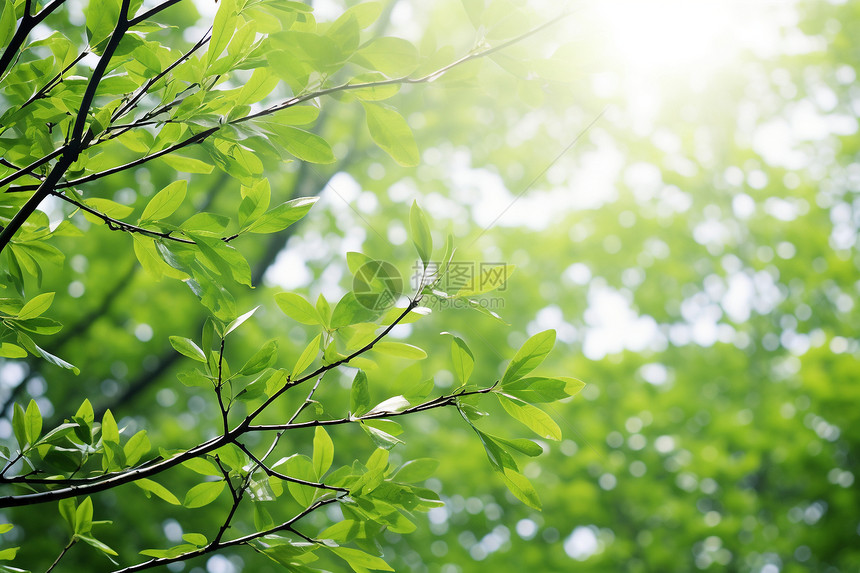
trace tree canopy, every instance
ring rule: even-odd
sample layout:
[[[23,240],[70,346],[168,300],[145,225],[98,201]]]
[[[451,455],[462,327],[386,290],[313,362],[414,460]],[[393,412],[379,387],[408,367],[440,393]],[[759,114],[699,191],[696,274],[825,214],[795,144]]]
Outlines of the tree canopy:
[[[0,320],[0,432],[7,461],[0,475],[0,557],[8,570],[131,570],[175,561],[170,570],[286,570],[509,571],[853,571],[860,567],[856,448],[857,340],[856,89],[858,7],[850,3],[803,2],[731,9],[663,0],[646,9],[634,2],[584,3],[580,9],[516,0],[418,2],[165,2],[0,0]]]

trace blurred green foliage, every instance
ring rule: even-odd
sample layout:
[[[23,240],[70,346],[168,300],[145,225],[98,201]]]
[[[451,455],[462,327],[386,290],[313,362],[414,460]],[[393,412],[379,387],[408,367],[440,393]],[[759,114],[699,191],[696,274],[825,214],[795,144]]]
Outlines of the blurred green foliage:
[[[384,556],[396,571],[440,572],[499,571],[857,571],[860,567],[858,472],[857,266],[857,43],[860,9],[856,3],[808,1],[774,8],[779,17],[752,20],[772,44],[765,50],[741,47],[721,66],[700,62],[673,70],[651,70],[640,80],[612,55],[612,38],[594,29],[589,9],[511,51],[511,55],[549,54],[549,62],[517,63],[501,55],[477,77],[453,77],[399,92],[395,105],[415,131],[420,165],[404,168],[374,145],[360,105],[331,106],[318,132],[331,143],[336,164],[317,166],[266,162],[274,193],[322,196],[293,237],[242,242],[257,288],[236,292],[240,309],[266,301],[227,357],[248,357],[274,335],[288,355],[297,357],[312,337],[280,314],[271,295],[285,289],[333,297],[351,285],[344,253],[355,250],[393,263],[409,278],[414,253],[407,241],[409,204],[417,197],[428,213],[437,245],[447,227],[455,236],[458,260],[512,263],[518,268],[494,299],[509,328],[467,309],[444,309],[397,332],[429,353],[418,368],[441,388],[457,386],[446,330],[467,339],[475,355],[473,379],[492,383],[527,336],[554,327],[560,340],[544,367],[586,381],[581,397],[549,409],[565,437],[522,468],[541,494],[542,513],[517,502],[489,469],[482,445],[455,412],[439,411],[405,422],[404,444],[391,450],[392,461],[431,457],[442,461],[427,485],[447,501],[409,535],[385,533]],[[80,377],[36,361],[5,361],[0,372],[4,396],[23,404],[35,397],[45,417],[59,422],[79,403],[83,387],[99,410],[109,407],[131,433],[146,427],[152,442],[171,448],[218,431],[221,413],[203,392],[176,382],[179,366],[167,337],[196,335],[205,314],[186,287],[173,280],[154,283],[137,267],[130,238],[93,225],[87,238],[57,237],[67,262],[44,274],[43,290],[58,292],[51,311],[68,325],[46,348],[81,367]],[[93,497],[97,513],[122,524],[99,537],[122,555],[212,527],[218,505],[179,515],[166,502],[121,489]],[[478,2],[400,3],[385,6],[391,33],[408,35],[423,51],[449,44],[471,48]],[[21,508],[2,512],[17,527],[2,537],[7,545],[21,545],[20,563],[50,562],[68,538],[58,514],[47,522],[43,511]],[[238,180],[191,175],[185,211],[238,212]],[[98,196],[120,200],[134,190],[144,198],[177,178],[171,166],[154,163],[107,179]],[[332,429],[336,464],[367,458],[374,446],[357,427]],[[186,564],[215,571],[275,571],[266,560],[244,550]],[[70,570],[102,570],[106,560],[77,547],[62,562]],[[508,436],[523,430],[491,404],[488,431]],[[417,374],[374,378],[381,400]],[[171,16],[189,26],[198,18],[191,4],[179,3]],[[313,432],[291,438],[292,450],[310,455]],[[570,152],[552,161],[605,108],[604,114]],[[181,492],[194,485],[193,476],[177,471],[169,477]],[[401,359],[382,357],[379,372],[399,372],[406,366]],[[50,25],[67,30],[80,23],[60,10]],[[324,396],[347,404],[349,380]],[[178,41],[181,29],[168,29],[163,42]],[[11,438],[11,407],[0,430]],[[297,404],[287,404],[270,421],[289,415]]]

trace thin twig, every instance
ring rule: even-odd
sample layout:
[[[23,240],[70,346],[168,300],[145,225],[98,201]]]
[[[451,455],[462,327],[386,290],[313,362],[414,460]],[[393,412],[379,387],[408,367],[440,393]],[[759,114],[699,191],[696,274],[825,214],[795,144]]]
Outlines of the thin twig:
[[[77,537],[73,536],[55,560],[49,567],[46,571],[46,573],[50,573],[56,566],[65,555],[77,541]]]
[[[64,75],[76,65],[76,64],[90,53],[90,52],[84,49],[76,58],[57,74],[25,102],[20,106],[19,111],[23,109],[35,101],[44,98],[49,91],[59,82],[61,82]]]
[[[288,424],[293,422],[308,405],[312,402],[312,398],[315,392],[319,386],[323,377],[321,375],[315,383],[305,400],[294,413],[289,420]]]
[[[0,187],[3,187],[20,177],[32,173],[30,172],[65,152],[66,146],[64,145],[52,152],[33,162],[29,166],[24,167],[0,180]]]
[[[324,506],[341,501],[341,497],[330,498],[318,500],[289,520],[271,528],[231,540],[212,543],[206,546],[175,557],[167,558],[157,558],[135,565],[114,571],[113,573],[130,573],[182,561],[217,551],[224,548],[249,544],[250,542],[272,534],[287,530],[294,531],[292,527],[297,521]]]
[[[281,480],[311,487],[318,489],[322,489],[347,493],[350,491],[346,488],[326,485],[326,484],[304,480],[280,473],[268,467],[259,459],[241,442],[234,443],[255,462],[256,466],[269,476],[277,478]]]

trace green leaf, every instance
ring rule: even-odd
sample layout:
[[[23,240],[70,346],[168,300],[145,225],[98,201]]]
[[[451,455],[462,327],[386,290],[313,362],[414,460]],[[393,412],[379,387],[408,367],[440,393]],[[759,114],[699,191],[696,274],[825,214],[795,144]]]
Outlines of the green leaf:
[[[214,63],[227,47],[236,29],[237,13],[235,0],[221,0],[221,4],[217,12],[213,23],[213,27],[207,55],[206,65],[209,67]]]
[[[0,0],[0,46],[7,46],[8,42],[14,34],[16,22],[17,19],[14,6],[11,0]]]
[[[387,153],[399,164],[406,167],[418,165],[420,158],[418,149],[412,131],[404,118],[395,111],[376,104],[362,102],[366,115],[366,121],[371,137],[376,144]]]
[[[241,470],[248,462],[248,458],[241,449],[233,444],[228,444],[228,445],[218,449],[216,453],[217,458],[224,464],[234,470]]]
[[[26,303],[21,309],[18,315],[18,320],[24,320],[38,317],[46,311],[51,305],[53,301],[55,293],[51,292],[38,295]]]
[[[319,117],[320,108],[314,105],[296,105],[276,112],[270,116],[271,120],[277,125],[283,124],[292,125],[306,125],[314,122]],[[268,127],[271,122],[267,122],[261,118],[260,123]]]
[[[409,461],[399,468],[392,478],[395,481],[403,483],[413,483],[422,482],[433,475],[439,465],[439,460],[431,458],[421,458]]]
[[[417,48],[410,42],[401,38],[393,37],[377,37],[357,51],[352,58],[353,61],[371,70],[378,71],[392,78],[397,78],[406,76],[415,70],[419,63],[419,54]]]
[[[506,446],[526,455],[532,457],[540,456],[543,452],[543,448],[538,444],[531,440],[519,438],[510,440],[496,436],[492,436],[493,439],[500,444]]]
[[[225,488],[226,482],[222,480],[214,482],[205,482],[192,487],[187,493],[183,505],[188,508],[199,508],[214,502]]]
[[[358,521],[350,519],[345,519],[328,527],[317,536],[320,539],[328,539],[344,543],[356,538],[364,539],[370,536],[368,530],[370,526],[369,522]]]
[[[143,455],[147,454],[151,450],[151,445],[146,430],[141,430],[136,433],[128,440],[123,448],[126,464],[129,466],[133,466],[140,460]]]
[[[41,434],[42,426],[42,417],[37,403],[31,399],[24,415],[24,423],[27,440],[30,444],[35,444],[38,440]]]
[[[27,356],[27,352],[22,347],[15,344],[10,343],[6,342],[0,342],[0,357],[9,358],[22,358]]]
[[[500,471],[505,468],[508,468],[517,471],[518,467],[515,460],[511,455],[495,437],[480,431],[473,426],[473,428],[476,432],[481,440],[489,460],[494,469]]]
[[[93,537],[85,535],[78,534],[76,537],[82,541],[99,550],[108,555],[116,556],[119,554],[108,546],[99,540]]]
[[[353,416],[359,416],[368,410],[371,404],[368,382],[366,375],[363,371],[359,370],[354,378],[351,389],[350,400],[350,410]]]
[[[170,167],[178,172],[200,174],[210,174],[213,170],[215,166],[199,159],[180,155],[173,153],[166,154],[158,158]]]
[[[362,253],[358,252],[346,252],[346,259],[348,268],[354,276],[362,266],[368,263],[374,262],[375,260]]]
[[[203,212],[199,212],[187,219],[179,226],[185,231],[199,235],[218,238],[220,239],[223,235],[230,222],[228,217],[211,213]]]
[[[322,479],[322,476],[330,469],[333,460],[334,446],[332,441],[325,429],[318,425],[315,429],[313,444],[313,466],[317,479]]]
[[[187,338],[176,336],[170,336],[169,341],[175,350],[181,354],[194,360],[199,362],[206,363],[207,359],[205,354],[202,349],[191,340]]]
[[[86,28],[87,36],[90,46],[96,47],[109,37],[117,25],[120,11],[120,0],[90,0],[89,4],[84,12],[86,16]]]
[[[21,547],[10,547],[0,551],[0,560],[14,560],[20,548]],[[27,573],[23,570],[0,566],[0,572],[5,573]]]
[[[248,226],[247,232],[262,234],[274,233],[285,229],[305,216],[314,204],[318,201],[319,197],[301,197],[286,202],[266,213]]]
[[[13,431],[20,449],[24,450],[26,445],[29,444],[27,434],[24,410],[19,403],[15,403],[13,411],[13,417],[12,421]]]
[[[153,494],[165,501],[173,505],[181,505],[179,499],[164,486],[152,480],[146,478],[142,478],[134,481],[133,483],[144,491],[149,498],[149,494]]]
[[[360,29],[364,29],[369,27],[378,19],[381,14],[383,6],[381,2],[365,2],[354,6],[345,11],[339,19],[350,17],[355,18],[356,22]]]
[[[310,304],[305,298],[300,295],[293,293],[286,292],[275,294],[275,301],[280,308],[286,315],[300,323],[310,325],[317,325],[322,324],[322,320],[315,307]]]
[[[506,486],[518,499],[527,505],[537,510],[541,510],[541,503],[538,494],[529,480],[519,473],[510,469],[506,468],[498,472]]]
[[[222,474],[220,469],[215,464],[204,458],[193,458],[182,463],[183,466],[199,474],[207,476],[221,476]]]
[[[114,219],[122,219],[128,216],[134,211],[133,207],[125,205],[103,198],[92,198],[82,201],[85,205],[105,215]],[[85,217],[90,221],[100,225],[103,221],[102,219],[85,211],[82,211]]]
[[[508,396],[500,393],[495,393],[503,408],[513,417],[529,428],[542,438],[559,441],[562,437],[561,431],[559,427],[548,414],[536,407],[522,401],[512,396]]]
[[[244,229],[251,223],[255,222],[258,218],[264,214],[269,205],[270,199],[270,188],[268,180],[264,179],[251,187],[242,187],[242,191],[243,199],[239,208],[239,212],[238,221],[240,228]]]
[[[224,335],[225,336],[235,330],[251,317],[260,307],[259,305],[251,310],[240,316],[234,320],[227,326],[225,330]]]
[[[474,358],[472,353],[467,344],[461,338],[449,333],[442,334],[450,334],[452,338],[451,350],[454,372],[461,384],[466,384],[470,378],[474,365]]]
[[[567,377],[550,378],[544,377],[527,377],[505,383],[501,387],[504,392],[530,403],[545,403],[557,401],[577,394],[586,385],[582,381]]]
[[[316,479],[313,462],[307,456],[296,454],[280,461],[277,465],[285,462],[285,470],[286,474],[297,479],[312,482]],[[299,484],[294,482],[288,482],[288,488],[290,493],[293,497],[301,506],[306,507],[310,506],[316,498],[317,492],[316,488]]]
[[[429,315],[433,311],[429,308],[425,307],[416,307],[411,310],[406,316],[399,320],[397,324],[410,324],[416,322],[424,317]],[[406,308],[397,307],[393,307],[388,309],[379,321],[381,325],[389,325],[395,322],[404,312]]]
[[[146,206],[140,219],[141,222],[145,222],[161,220],[173,214],[179,207],[185,198],[187,186],[187,180],[181,179],[168,185],[154,196]]]
[[[404,442],[393,435],[370,424],[362,422],[361,425],[362,429],[368,434],[378,448],[389,450],[395,446]],[[369,421],[370,422],[376,422],[379,420]]]
[[[229,277],[241,284],[251,286],[251,271],[248,262],[237,250],[218,238],[203,236],[196,234],[188,233],[200,250],[200,254],[205,258],[206,267],[216,274],[224,278]]]
[[[17,333],[18,342],[32,354],[41,357],[50,363],[65,369],[71,370],[77,375],[81,371],[73,365],[46,351],[34,343],[30,337],[21,332]]]
[[[277,358],[277,349],[278,345],[277,340],[274,339],[269,341],[249,359],[238,373],[240,375],[253,375],[271,366]]]
[[[122,464],[122,451],[119,447],[120,440],[119,431],[115,420],[109,409],[104,414],[101,426],[102,441],[104,445],[104,465],[105,469],[119,469]]]
[[[381,313],[368,308],[358,301],[354,293],[348,292],[339,301],[332,312],[330,323],[330,327],[334,329],[360,323],[368,322],[376,318]]]
[[[208,541],[205,535],[198,533],[187,533],[182,535],[182,540],[194,545],[201,547],[207,545]]]
[[[319,348],[322,334],[318,334],[307,346],[296,363],[292,371],[291,376],[292,379],[296,379],[312,364],[319,352]]]
[[[376,415],[382,413],[394,413],[402,411],[409,407],[410,403],[404,396],[399,395],[394,397],[387,399],[373,407],[373,408],[369,411],[364,415]]]
[[[67,498],[59,501],[59,512],[70,528],[73,533],[76,529],[76,504],[74,498]]]
[[[544,359],[553,347],[556,339],[556,331],[551,329],[536,334],[526,341],[513,358],[508,365],[504,374],[501,384],[503,385],[511,381],[521,378],[533,370],[542,363]]]
[[[271,93],[280,81],[269,69],[262,67],[254,70],[253,74],[243,85],[236,100],[236,105],[248,105],[259,102]]]
[[[565,393],[569,396],[573,396],[577,394],[586,387],[586,383],[585,382],[575,378],[571,377],[559,377],[557,378],[565,382]]]
[[[356,573],[364,573],[365,569],[381,571],[394,571],[383,559],[353,548],[345,547],[336,547],[330,548],[332,552],[342,559],[345,560]]]
[[[399,342],[383,341],[375,344],[373,350],[377,351],[383,354],[415,360],[421,360],[427,358],[427,353],[422,349],[412,345]]]
[[[318,297],[315,308],[316,308],[320,316],[323,321],[323,325],[327,328],[329,327],[329,323],[331,316],[332,311],[330,305],[321,293]]]
[[[75,514],[75,534],[85,534],[90,532],[92,527],[93,507],[91,498],[88,496],[77,507]]]
[[[416,200],[412,205],[410,212],[410,221],[413,243],[425,267],[427,266],[432,254],[432,238],[426,217],[423,211],[418,205]]]
[[[2,523],[4,524],[0,524],[0,535],[4,534],[13,529],[14,525],[11,523]]]
[[[328,142],[320,136],[298,128],[287,126],[280,126],[278,130],[282,142],[287,152],[301,160],[313,163],[324,164],[333,163],[336,159]]]
[[[155,549],[149,549],[138,552],[142,555],[157,558],[166,558],[168,559],[176,557],[189,552],[195,551],[199,548],[191,544],[181,544],[168,549],[163,550]]]
[[[62,329],[62,325],[58,322],[44,317],[38,317],[25,320],[16,320],[15,325],[23,330],[37,334],[48,335],[54,334],[58,332]]]

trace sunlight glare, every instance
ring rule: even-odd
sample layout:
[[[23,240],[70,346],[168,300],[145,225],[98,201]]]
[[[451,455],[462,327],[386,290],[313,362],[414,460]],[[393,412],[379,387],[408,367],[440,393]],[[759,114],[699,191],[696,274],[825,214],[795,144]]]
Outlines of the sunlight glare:
[[[607,33],[607,37],[617,57],[635,70],[651,72],[676,72],[702,65],[711,66],[720,64],[730,57],[732,38],[732,24],[734,17],[738,16],[737,3],[731,0],[603,0],[596,5],[597,13]]]

